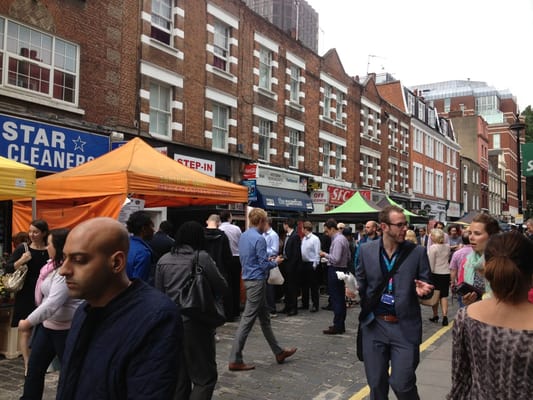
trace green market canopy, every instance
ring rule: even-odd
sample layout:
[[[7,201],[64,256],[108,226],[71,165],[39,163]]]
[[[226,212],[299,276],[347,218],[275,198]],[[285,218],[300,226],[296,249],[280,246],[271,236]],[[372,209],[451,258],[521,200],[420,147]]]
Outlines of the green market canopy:
[[[398,206],[398,207],[402,208],[403,212],[406,217],[407,221],[412,224],[424,223],[428,223],[428,218],[424,216],[418,215],[406,209],[399,204],[392,200],[388,195],[382,199],[378,204],[378,206],[383,207],[390,205]]]

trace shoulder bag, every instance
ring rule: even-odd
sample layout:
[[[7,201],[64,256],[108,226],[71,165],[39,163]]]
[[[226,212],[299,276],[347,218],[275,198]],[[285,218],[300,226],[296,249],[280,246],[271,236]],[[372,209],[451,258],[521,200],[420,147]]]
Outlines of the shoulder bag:
[[[13,273],[4,274],[2,277],[2,283],[6,291],[10,292],[15,293],[21,290],[24,284],[28,269],[28,265],[24,264],[15,269]],[[23,243],[26,252],[30,251],[29,250],[27,243]]]
[[[359,315],[359,320],[356,344],[356,350],[358,361],[364,361],[363,354],[363,343],[361,323],[372,311],[376,307],[387,284],[397,271],[402,263],[416,246],[408,242],[404,242],[407,248],[404,248],[402,253],[399,258],[394,264],[393,268],[389,271],[380,285],[374,294],[364,306],[361,302],[361,311]]]
[[[271,285],[283,285],[284,283],[284,278],[278,266],[275,267],[269,270],[269,274],[268,278],[267,283]]]
[[[178,297],[181,313],[192,320],[199,322],[213,329],[224,324],[226,319],[222,303],[216,299],[203,267],[199,264],[199,253],[197,250],[193,260],[190,275],[180,292]]]

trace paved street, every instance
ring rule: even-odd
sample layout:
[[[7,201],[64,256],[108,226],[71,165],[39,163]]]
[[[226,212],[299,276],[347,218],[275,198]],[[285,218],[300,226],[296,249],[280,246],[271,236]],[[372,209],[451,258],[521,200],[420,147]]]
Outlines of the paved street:
[[[244,351],[245,362],[256,364],[256,369],[248,372],[231,372],[227,370],[228,357],[237,323],[229,323],[217,330],[220,338],[217,348],[219,379],[214,398],[222,400],[274,399],[301,400],[342,400],[347,399],[356,400],[365,398],[365,377],[362,363],[356,360],[355,349],[356,321],[359,307],[348,308],[347,329],[346,334],[334,336],[323,335],[321,331],[331,325],[333,313],[321,309],[319,313],[299,312],[298,316],[288,317],[280,314],[273,321],[274,330],[282,346],[291,347],[298,347],[298,352],[281,365],[277,364],[261,333],[258,321],[249,338]],[[442,326],[428,321],[432,310],[428,307],[423,307],[424,323],[424,342],[430,337],[433,342],[421,353],[421,364],[418,369],[418,381],[421,399],[442,400],[450,388],[451,349],[451,330],[442,331]],[[14,400],[19,398],[23,381],[22,359],[6,360],[0,357],[0,400]],[[54,399],[55,387],[57,383],[58,373],[47,374],[45,400]],[[450,315],[454,316],[456,304],[451,309]],[[321,301],[325,304],[326,298],[322,296]]]

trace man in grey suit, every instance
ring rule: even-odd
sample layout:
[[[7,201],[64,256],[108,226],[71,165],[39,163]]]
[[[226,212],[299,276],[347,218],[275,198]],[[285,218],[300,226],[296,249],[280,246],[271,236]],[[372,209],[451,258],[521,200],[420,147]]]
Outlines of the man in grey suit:
[[[362,347],[367,381],[371,391],[370,398],[379,400],[388,399],[389,383],[399,400],[418,399],[415,371],[419,362],[419,347],[422,337],[422,324],[419,297],[423,298],[431,296],[433,288],[430,282],[430,268],[426,249],[421,246],[415,246],[405,242],[405,236],[408,226],[403,210],[396,206],[387,206],[380,213],[379,218],[380,226],[383,232],[382,238],[362,245],[360,249],[359,259],[360,263],[356,270],[356,277],[358,282],[362,308],[368,315],[361,321]],[[399,267],[388,283],[383,282],[387,273],[391,271],[397,261],[400,261]],[[372,304],[372,298],[380,300]],[[391,374],[387,373],[390,362]]]

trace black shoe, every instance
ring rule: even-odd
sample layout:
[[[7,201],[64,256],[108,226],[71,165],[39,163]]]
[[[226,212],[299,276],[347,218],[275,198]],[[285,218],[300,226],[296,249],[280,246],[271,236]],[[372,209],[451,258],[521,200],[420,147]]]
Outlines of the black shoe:
[[[448,326],[448,320],[447,316],[443,316],[442,321],[442,326]]]
[[[432,322],[437,323],[439,319],[439,318],[438,316],[434,316],[434,317],[428,319]]]
[[[288,312],[287,311],[287,316],[294,316],[298,314],[297,310],[292,310]]]
[[[332,310],[332,306],[330,305],[326,305],[328,306],[322,306],[321,308],[324,310],[330,310],[330,311]]]

